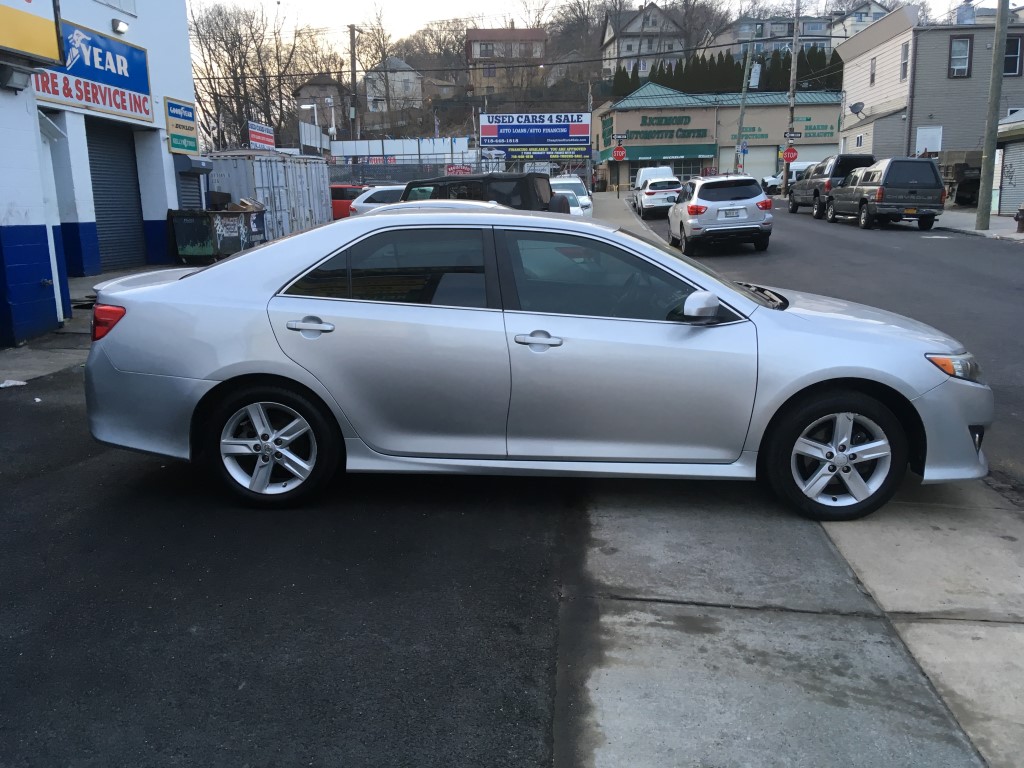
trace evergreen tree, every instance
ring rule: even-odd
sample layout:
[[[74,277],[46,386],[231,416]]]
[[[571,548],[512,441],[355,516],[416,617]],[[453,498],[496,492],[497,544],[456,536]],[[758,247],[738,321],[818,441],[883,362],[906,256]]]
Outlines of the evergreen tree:
[[[682,74],[679,79],[679,90],[688,93],[695,93],[698,85],[697,76],[698,64],[698,60],[695,55],[691,55],[686,63]]]
[[[640,88],[639,63],[635,61],[630,77],[630,94]]]
[[[827,58],[823,49],[817,46],[813,46],[807,55],[810,73],[810,90],[821,90],[826,88],[825,82],[827,63]]]
[[[713,92],[717,92],[718,88],[718,70],[717,61],[714,55],[707,58],[705,65],[704,84],[702,92],[706,93]]]
[[[786,71],[782,54],[779,50],[775,50],[768,61],[761,90],[772,92],[783,90],[782,85],[786,78]]]
[[[663,61],[659,61],[653,69],[650,76],[649,81],[660,85],[664,85],[664,72]]]
[[[742,65],[738,66],[730,51],[724,55],[724,69],[726,76],[724,80],[724,89],[728,92],[736,92],[741,91],[743,71]]]
[[[825,87],[829,90],[839,91],[842,87],[843,71],[843,62],[837,51],[833,50],[828,66],[828,74]]]
[[[681,59],[677,59],[673,73],[672,80],[672,87],[676,90],[683,91],[685,87],[685,62]]]
[[[797,56],[797,89],[803,89],[811,87],[809,81],[810,72],[810,66],[805,51],[801,48]]]
[[[623,66],[617,68],[613,81],[612,90],[613,99],[617,101],[622,99],[629,95],[630,91],[630,77]]]

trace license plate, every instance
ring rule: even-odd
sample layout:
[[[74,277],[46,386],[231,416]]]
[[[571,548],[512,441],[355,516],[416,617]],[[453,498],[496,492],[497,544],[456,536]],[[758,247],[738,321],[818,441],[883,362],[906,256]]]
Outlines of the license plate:
[[[915,208],[908,208],[904,210],[904,214],[915,214],[917,213],[917,209]]]
[[[725,210],[724,213],[727,218],[731,217],[738,218],[740,213],[740,210]]]

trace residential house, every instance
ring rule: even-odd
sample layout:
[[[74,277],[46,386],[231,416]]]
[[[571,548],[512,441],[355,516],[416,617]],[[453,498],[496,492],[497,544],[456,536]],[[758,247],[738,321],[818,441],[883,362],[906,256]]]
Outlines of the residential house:
[[[609,11],[605,16],[601,44],[602,75],[611,78],[620,66],[631,72],[637,64],[640,77],[646,77],[659,61],[683,58],[687,55],[684,29],[679,20],[671,13],[661,8],[656,3],[646,3],[639,6],[637,10]]]
[[[794,19],[790,17],[774,17],[763,19],[741,16],[715,36],[710,39],[704,50],[705,55],[730,52],[736,60],[744,56],[749,48],[755,54],[770,54],[774,51],[787,51],[791,48],[794,30]],[[816,46],[830,55],[834,44],[830,27],[832,16],[803,16],[799,18],[800,28],[799,44],[806,52]]]
[[[457,83],[435,78],[425,77],[422,80],[423,96],[426,101],[434,101],[442,99],[450,99],[456,97],[462,89]]]
[[[424,96],[423,89],[423,76],[417,72],[402,59],[395,57],[389,57],[382,64],[367,71],[364,78],[366,93],[366,111],[371,112],[400,112],[413,108],[417,109],[422,108]]]
[[[541,28],[520,28],[510,27],[499,29],[468,29],[466,35],[466,56],[470,87],[476,97],[494,94],[519,95],[527,88],[542,83],[543,64],[546,56],[547,32]]]
[[[348,115],[351,104],[351,92],[350,88],[329,74],[321,74],[309,79],[293,90],[292,95],[300,106],[316,105],[315,115],[320,127],[328,131],[332,126],[337,126],[337,138],[347,136],[349,129]],[[314,110],[308,110],[309,114],[303,114],[303,122],[314,123]]]
[[[828,27],[833,46],[837,46],[847,39],[851,38],[888,14],[889,10],[884,6],[874,0],[867,0],[844,13],[840,12],[835,13]]]
[[[930,154],[951,150],[964,151],[981,149],[985,125],[995,25],[980,22],[919,26],[917,6],[905,6],[883,17],[836,48],[844,62],[844,88],[847,103],[839,139],[844,151],[872,153],[877,157]],[[1002,113],[1024,106],[1024,23],[1010,23],[1003,69]]]

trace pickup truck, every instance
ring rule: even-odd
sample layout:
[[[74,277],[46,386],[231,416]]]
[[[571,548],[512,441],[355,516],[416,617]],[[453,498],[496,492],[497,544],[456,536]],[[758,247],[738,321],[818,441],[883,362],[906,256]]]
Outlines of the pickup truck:
[[[826,220],[834,223],[840,216],[856,217],[861,228],[870,229],[876,223],[883,224],[908,220],[916,220],[921,230],[930,230],[943,210],[946,196],[945,188],[934,160],[922,158],[894,158],[880,161],[870,166],[854,170],[841,182],[833,186],[826,199]]]

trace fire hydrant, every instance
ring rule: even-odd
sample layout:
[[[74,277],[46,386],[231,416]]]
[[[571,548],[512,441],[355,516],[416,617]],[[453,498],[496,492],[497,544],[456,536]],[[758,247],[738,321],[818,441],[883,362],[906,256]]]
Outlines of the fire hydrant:
[[[1016,214],[1014,215],[1014,219],[1017,223],[1017,233],[1024,233],[1024,203],[1021,203]]]

